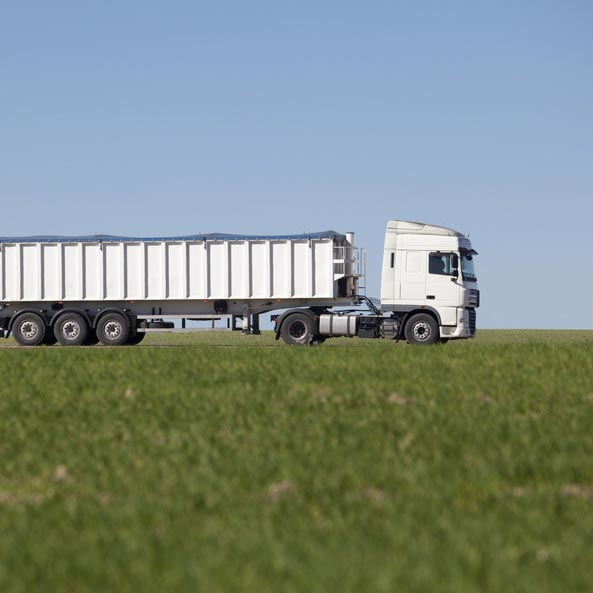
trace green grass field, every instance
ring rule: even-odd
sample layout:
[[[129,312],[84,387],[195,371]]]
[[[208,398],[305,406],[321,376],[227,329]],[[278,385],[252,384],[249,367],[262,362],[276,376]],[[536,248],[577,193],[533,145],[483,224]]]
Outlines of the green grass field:
[[[331,340],[318,347],[289,348],[267,334],[256,337],[229,333],[151,336],[138,347],[16,348],[10,340],[0,345],[0,589],[1,593],[66,592],[271,592],[343,593],[406,592],[573,592],[593,590],[593,332],[483,331],[476,340],[425,348],[372,340]]]

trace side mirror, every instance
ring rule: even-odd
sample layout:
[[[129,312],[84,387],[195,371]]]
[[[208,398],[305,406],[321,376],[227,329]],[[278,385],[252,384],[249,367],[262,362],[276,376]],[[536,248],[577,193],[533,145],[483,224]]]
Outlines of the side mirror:
[[[459,278],[459,259],[458,255],[454,253],[452,256],[451,268],[452,270],[451,275],[455,281]]]

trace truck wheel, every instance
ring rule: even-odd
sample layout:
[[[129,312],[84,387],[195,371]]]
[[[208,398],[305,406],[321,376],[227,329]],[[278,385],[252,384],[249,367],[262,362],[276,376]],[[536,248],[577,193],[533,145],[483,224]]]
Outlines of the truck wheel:
[[[61,345],[68,346],[79,346],[85,343],[88,332],[88,325],[85,319],[79,313],[66,313],[59,317],[54,326],[54,334],[57,340]]]
[[[108,313],[100,319],[96,329],[96,334],[100,342],[107,346],[118,346],[126,343],[130,334],[130,330],[128,320],[122,315],[118,313]]]
[[[46,326],[42,318],[38,315],[34,313],[25,313],[18,316],[14,322],[12,328],[12,333],[16,342],[23,346],[35,346],[41,344],[44,339],[46,331]]]
[[[280,330],[280,334],[284,342],[289,345],[308,345],[313,341],[315,334],[315,325],[314,321],[309,315],[301,313],[295,313],[285,319]]]
[[[411,317],[408,321],[405,328],[405,336],[408,343],[419,345],[426,345],[433,344],[440,340],[438,325],[436,321],[430,314],[420,313]]]

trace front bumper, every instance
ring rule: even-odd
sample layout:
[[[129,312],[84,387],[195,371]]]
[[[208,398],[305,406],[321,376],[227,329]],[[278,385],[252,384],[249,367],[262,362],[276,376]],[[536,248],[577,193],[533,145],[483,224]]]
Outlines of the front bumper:
[[[476,310],[471,308],[458,309],[457,322],[457,326],[442,326],[440,329],[440,337],[443,338],[454,339],[473,338],[476,334]]]

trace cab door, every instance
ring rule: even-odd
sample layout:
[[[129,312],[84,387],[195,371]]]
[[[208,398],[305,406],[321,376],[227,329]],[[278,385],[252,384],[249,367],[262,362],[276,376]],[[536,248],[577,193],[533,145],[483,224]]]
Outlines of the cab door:
[[[450,252],[438,252],[428,252],[426,284],[426,306],[432,305],[443,307],[458,307],[460,300],[459,301],[461,287],[458,280],[459,270],[459,257],[456,253]]]

